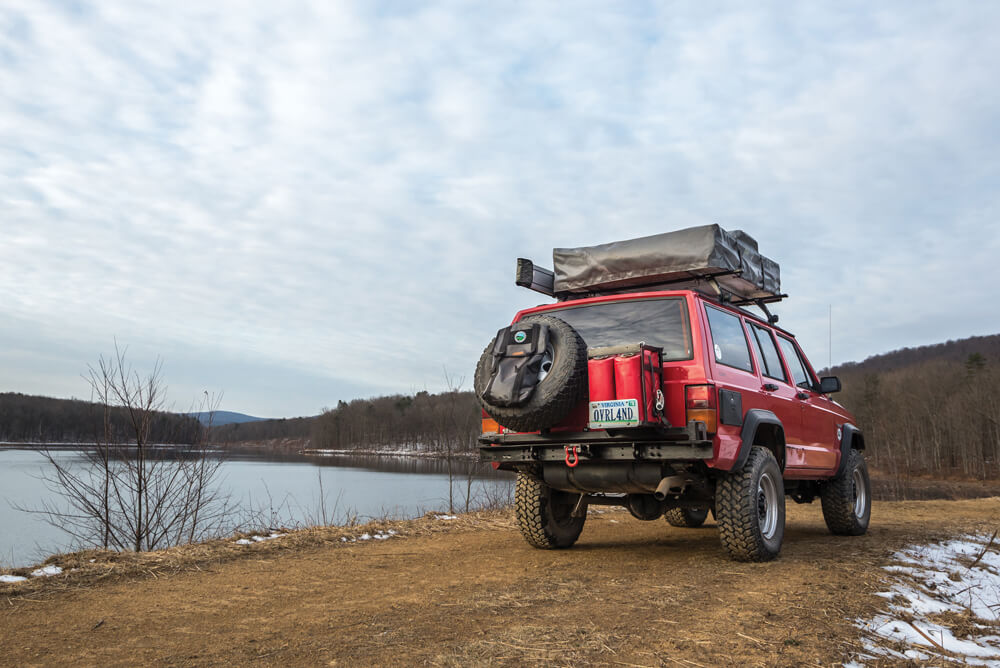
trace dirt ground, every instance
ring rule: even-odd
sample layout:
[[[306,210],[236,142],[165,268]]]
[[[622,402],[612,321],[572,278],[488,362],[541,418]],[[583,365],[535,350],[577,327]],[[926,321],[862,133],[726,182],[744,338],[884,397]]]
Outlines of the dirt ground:
[[[933,540],[967,530],[992,530],[1000,525],[1000,499],[875,503],[871,533],[859,538],[832,537],[824,526],[819,506],[790,506],[781,558],[765,565],[730,562],[721,551],[713,522],[701,529],[673,529],[665,521],[641,522],[618,510],[591,514],[577,547],[565,551],[536,551],[523,542],[507,512],[378,524],[401,534],[384,541],[341,542],[375,528],[315,530],[245,547],[229,541],[132,559],[82,553],[61,559],[66,568],[78,563],[79,571],[19,585],[0,585],[0,664],[5,665],[384,665],[485,665],[762,666],[839,665],[861,647],[852,620],[871,616],[885,601],[873,595],[885,580],[880,568],[897,549],[910,542]]]

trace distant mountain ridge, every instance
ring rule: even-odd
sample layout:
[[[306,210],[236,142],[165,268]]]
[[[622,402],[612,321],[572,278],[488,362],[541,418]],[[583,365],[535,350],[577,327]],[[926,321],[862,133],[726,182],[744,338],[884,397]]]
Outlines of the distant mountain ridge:
[[[220,426],[230,424],[244,424],[242,423],[265,421],[270,420],[270,418],[257,417],[237,412],[220,410],[212,412],[205,411],[188,413],[188,415],[197,418],[204,425]]]

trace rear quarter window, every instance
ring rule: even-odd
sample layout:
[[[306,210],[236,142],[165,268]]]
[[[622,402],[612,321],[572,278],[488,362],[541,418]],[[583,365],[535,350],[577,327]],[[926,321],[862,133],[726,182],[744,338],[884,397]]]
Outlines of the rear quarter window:
[[[713,343],[713,353],[717,363],[753,373],[753,369],[748,344],[743,326],[739,317],[735,315],[706,305],[706,310]]]

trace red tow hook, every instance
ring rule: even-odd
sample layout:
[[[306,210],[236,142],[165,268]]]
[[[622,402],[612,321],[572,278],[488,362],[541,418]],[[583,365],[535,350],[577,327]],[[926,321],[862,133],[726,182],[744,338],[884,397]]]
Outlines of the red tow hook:
[[[575,467],[579,464],[578,446],[565,446],[565,454],[566,452],[565,462],[568,467]]]

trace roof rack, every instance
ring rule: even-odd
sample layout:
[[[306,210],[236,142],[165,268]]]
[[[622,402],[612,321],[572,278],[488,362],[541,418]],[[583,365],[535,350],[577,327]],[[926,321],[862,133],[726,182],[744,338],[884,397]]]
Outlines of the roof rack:
[[[780,267],[776,262],[760,254],[756,240],[740,230],[727,231],[715,224],[683,229],[651,236],[588,247],[553,249],[553,270],[543,268],[524,258],[517,259],[516,284],[564,301],[596,296],[652,291],[689,289],[734,306],[757,305],[772,324],[778,320],[767,309],[766,304],[778,302],[788,296],[780,292]]]

